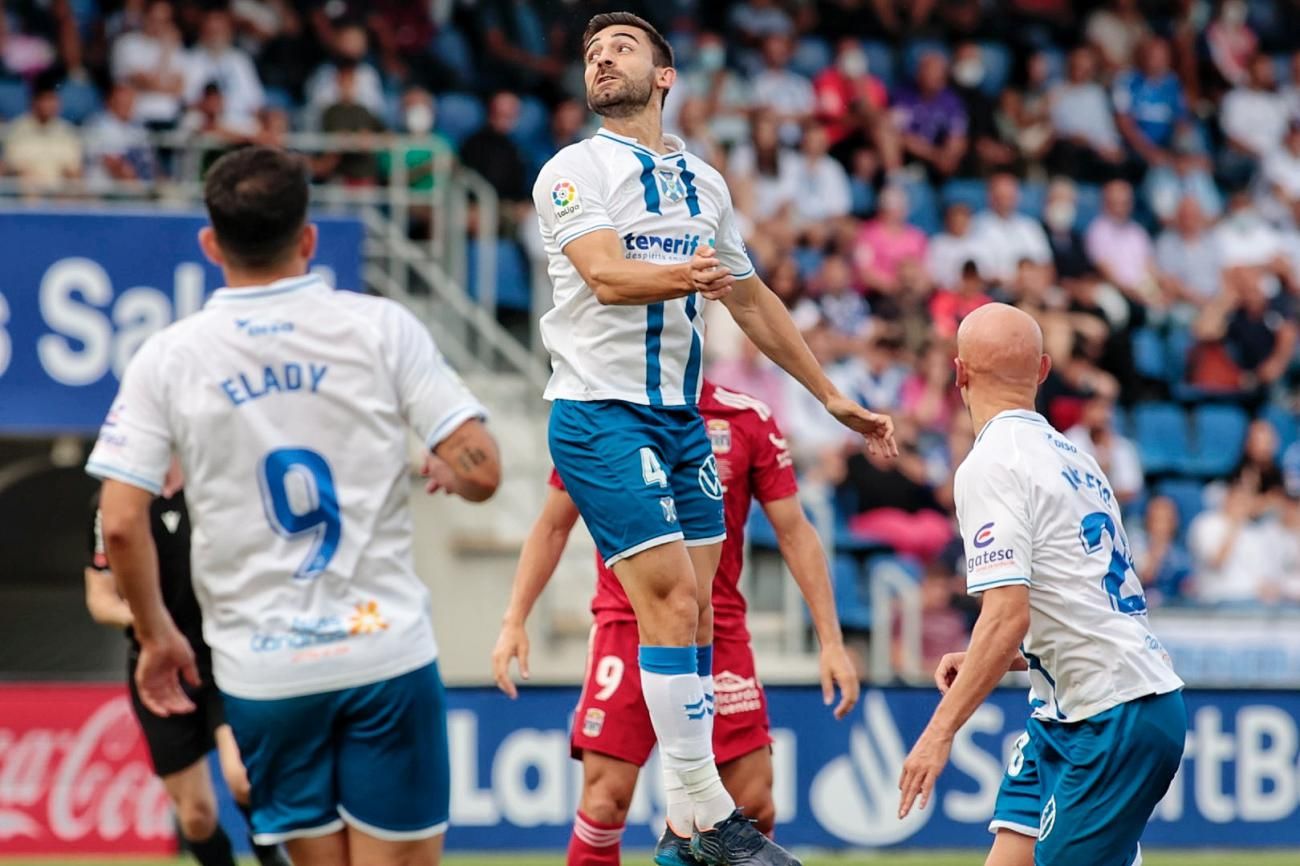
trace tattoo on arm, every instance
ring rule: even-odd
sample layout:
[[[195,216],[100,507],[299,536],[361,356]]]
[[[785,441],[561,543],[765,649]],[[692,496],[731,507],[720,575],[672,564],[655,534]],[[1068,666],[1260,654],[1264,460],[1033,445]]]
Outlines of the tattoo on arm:
[[[474,471],[476,467],[481,465],[488,460],[488,455],[480,448],[473,446],[461,451],[457,458],[457,462],[462,471],[469,473]]]

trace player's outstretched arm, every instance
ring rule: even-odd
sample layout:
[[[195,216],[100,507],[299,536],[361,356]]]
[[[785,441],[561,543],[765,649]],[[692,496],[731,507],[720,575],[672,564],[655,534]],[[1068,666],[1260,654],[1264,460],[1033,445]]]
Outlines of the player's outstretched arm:
[[[719,298],[730,289],[734,281],[729,270],[717,262],[716,255],[711,247],[701,247],[689,262],[672,265],[658,265],[625,258],[621,239],[613,230],[601,230],[589,233],[567,244],[563,250],[600,303],[607,305],[643,305],[676,299],[698,292],[711,299]]]
[[[935,783],[947,762],[953,739],[957,732],[989,695],[1012,665],[1030,623],[1029,586],[1012,585],[989,589],[983,593],[983,605],[964,661],[926,728],[904,763],[900,784],[901,797],[899,812],[900,820],[910,812],[919,795],[921,809],[927,805]]]
[[[496,442],[483,422],[476,418],[464,422],[433,449],[433,453],[451,472],[436,476],[441,488],[470,502],[484,502],[495,493],[500,483],[501,474],[499,454]]]
[[[538,598],[552,577],[579,515],[576,505],[564,490],[548,488],[548,496],[524,543],[513,581],[511,597],[492,656],[492,666],[494,679],[499,688],[512,699],[517,697],[517,689],[510,676],[510,661],[517,658],[522,679],[529,679],[528,655],[529,645],[525,623]]]
[[[820,646],[820,675],[824,701],[829,706],[833,700],[835,686],[839,687],[841,698],[834,710],[835,719],[843,719],[853,708],[859,699],[860,685],[856,670],[845,648],[835,606],[832,584],[820,538],[806,516],[797,496],[790,496],[763,503],[763,508],[776,533],[779,548],[808,607]]]
[[[736,282],[731,292],[722,300],[739,326],[756,346],[769,358],[792,376],[822,403],[830,413],[846,426],[865,437],[869,450],[888,456],[897,456],[898,450],[894,438],[892,420],[887,416],[873,413],[843,395],[828,378],[803,339],[782,301],[755,275]]]
[[[161,716],[194,711],[195,707],[181,687],[180,676],[193,685],[200,684],[193,649],[177,628],[162,600],[156,548],[151,533],[149,509],[155,494],[141,488],[108,478],[103,485],[101,496],[102,529],[106,548],[120,590],[130,607],[136,636],[142,646],[136,677],[141,699],[150,710]]]

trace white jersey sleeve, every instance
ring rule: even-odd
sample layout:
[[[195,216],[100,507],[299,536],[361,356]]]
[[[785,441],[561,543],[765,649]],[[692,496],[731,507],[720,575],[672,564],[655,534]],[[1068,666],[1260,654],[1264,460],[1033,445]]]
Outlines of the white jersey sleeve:
[[[128,364],[116,398],[101,428],[98,440],[88,460],[87,469],[92,475],[124,482],[156,494],[160,493],[172,453],[172,440],[166,415],[164,385],[159,376],[164,367],[162,360],[163,339],[156,335],[147,340]]]
[[[391,344],[395,353],[395,380],[403,418],[430,449],[435,448],[465,422],[472,419],[486,420],[488,413],[441,354],[427,329],[405,308],[395,303],[385,304],[392,331]]]
[[[755,269],[747,253],[745,245],[736,224],[733,202],[725,184],[721,184],[725,199],[719,222],[715,244],[718,258],[722,265],[728,268],[736,279],[744,279],[755,274]]]
[[[954,493],[960,528],[965,545],[967,590],[972,595],[1001,586],[1032,585],[1032,521],[1028,510],[1029,484],[1014,455],[1006,455],[1009,459],[1005,462],[998,458],[968,461],[956,476]]]
[[[599,167],[594,162],[582,159],[585,151],[579,148],[567,148],[547,163],[539,174],[533,188],[533,197],[543,238],[552,240],[560,250],[573,241],[589,233],[600,230],[615,230],[615,226],[608,212],[605,200],[607,195],[605,180]]]

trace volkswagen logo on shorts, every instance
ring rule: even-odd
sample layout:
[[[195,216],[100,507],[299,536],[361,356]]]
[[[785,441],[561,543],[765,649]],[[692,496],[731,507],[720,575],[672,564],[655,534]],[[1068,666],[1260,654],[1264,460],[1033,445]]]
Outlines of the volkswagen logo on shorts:
[[[717,462],[714,456],[710,455],[701,466],[698,474],[700,487],[704,494],[711,499],[719,501],[723,499],[723,488],[719,475]]]

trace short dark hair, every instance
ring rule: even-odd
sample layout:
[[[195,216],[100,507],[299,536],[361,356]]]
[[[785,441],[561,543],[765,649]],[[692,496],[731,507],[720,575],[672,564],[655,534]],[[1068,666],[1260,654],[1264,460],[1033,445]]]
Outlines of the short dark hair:
[[[309,196],[306,166],[301,157],[278,148],[250,146],[223,155],[210,168],[205,179],[204,198],[210,221],[223,255],[231,266],[253,270],[275,267],[289,259],[306,220]]]
[[[656,67],[673,67],[675,62],[674,52],[670,44],[649,21],[631,12],[599,13],[590,19],[582,37],[582,48],[584,57],[589,43],[598,32],[613,26],[625,26],[638,29],[645,33],[651,45],[653,62]],[[662,97],[666,101],[667,90]]]

